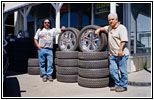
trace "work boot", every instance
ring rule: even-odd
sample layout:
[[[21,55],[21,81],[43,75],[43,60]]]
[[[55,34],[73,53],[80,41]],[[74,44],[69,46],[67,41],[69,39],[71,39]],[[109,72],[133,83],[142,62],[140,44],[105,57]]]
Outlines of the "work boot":
[[[116,90],[114,91],[118,92],[122,92],[127,91],[127,89],[121,88],[116,88]]]
[[[48,77],[48,80],[52,82],[53,80],[53,78],[52,77]]]
[[[111,86],[110,91],[115,91],[116,89],[116,87],[112,87]]]
[[[43,82],[47,82],[47,78],[42,78]]]

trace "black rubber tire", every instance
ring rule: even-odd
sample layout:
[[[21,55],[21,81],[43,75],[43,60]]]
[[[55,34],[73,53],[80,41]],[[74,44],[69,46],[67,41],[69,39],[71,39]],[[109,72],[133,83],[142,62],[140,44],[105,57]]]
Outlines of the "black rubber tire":
[[[64,58],[71,59],[77,59],[78,57],[78,51],[56,51],[56,57],[59,58],[66,59]]]
[[[83,38],[81,38],[85,30],[86,31],[88,29],[92,29],[96,30],[96,29],[100,28],[100,26],[94,25],[87,25],[89,26],[85,26],[80,32],[79,39],[79,49],[83,52],[90,52],[82,48],[81,43],[81,39]],[[103,37],[106,35],[101,35],[106,33],[102,33],[100,34],[99,35],[100,42],[101,42],[99,47],[95,50],[89,51],[92,52],[98,52],[107,47],[107,42],[106,37]],[[95,34],[95,33],[94,32],[94,34]]]
[[[78,75],[64,75],[56,73],[57,81],[61,82],[70,83],[76,83],[78,80]]]
[[[80,68],[94,69],[103,68],[108,68],[109,64],[108,59],[104,59],[106,60],[78,60],[78,64]]]
[[[93,79],[88,78],[84,78],[79,76],[78,79],[78,85],[83,86],[81,87],[95,88],[100,88],[109,86],[109,77],[105,78]]]
[[[102,78],[110,76],[109,75],[109,69],[108,68],[94,69],[88,69],[82,68],[78,68],[78,72],[79,76],[86,78]]]
[[[56,59],[56,62],[58,66],[71,67],[77,67],[78,65],[78,59]]]
[[[64,32],[59,35],[58,40],[58,45],[61,51],[66,51],[62,49],[60,45],[61,40],[60,39],[62,35],[65,31],[70,31],[74,33],[76,37],[76,42],[74,46],[75,47],[71,49],[67,49],[67,51],[75,51],[77,49],[78,45],[78,37],[79,33],[78,29],[74,28],[66,28]]]
[[[57,59],[59,58],[55,58],[54,61],[55,65],[57,65]]]
[[[39,59],[37,58],[29,58],[28,61],[28,67],[39,67]]]
[[[78,74],[78,67],[63,67],[56,65],[56,71],[58,74],[69,75],[74,75]]]
[[[28,74],[33,75],[40,75],[40,67],[28,67]]]
[[[108,57],[108,52],[78,52],[78,57],[79,59],[88,60],[101,60],[109,58]]]

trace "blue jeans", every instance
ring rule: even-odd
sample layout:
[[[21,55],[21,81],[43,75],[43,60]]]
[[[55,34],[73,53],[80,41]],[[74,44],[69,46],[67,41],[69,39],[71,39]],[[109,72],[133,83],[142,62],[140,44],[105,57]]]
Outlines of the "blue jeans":
[[[119,56],[110,55],[110,72],[111,76],[113,79],[115,83],[115,87],[127,89],[128,81],[127,68],[127,64],[128,56],[119,57]],[[120,75],[119,73],[120,70]]]
[[[40,65],[40,69],[42,74],[41,77],[44,78],[52,77],[53,69],[53,54],[52,49],[48,48],[40,48],[42,49],[38,50],[39,61]],[[47,57],[47,72],[45,69],[45,60]]]

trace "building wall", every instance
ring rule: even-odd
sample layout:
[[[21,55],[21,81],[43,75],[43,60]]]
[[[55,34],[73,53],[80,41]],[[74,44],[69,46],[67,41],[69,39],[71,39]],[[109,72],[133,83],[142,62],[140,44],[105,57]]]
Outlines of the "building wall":
[[[128,66],[130,70],[129,71],[129,72],[138,71],[144,69],[144,67],[150,68],[151,66],[151,55],[147,56],[130,56],[129,60],[130,60],[128,65],[130,66]],[[15,21],[16,19],[15,26],[15,33],[17,34],[19,30],[23,30],[24,29],[23,18],[20,13],[21,12],[16,12],[18,13],[14,15],[16,16],[15,19],[16,17]],[[12,2],[10,5],[11,5],[13,6],[9,6],[9,4],[7,6],[9,7],[7,9],[10,7],[16,6],[22,4],[20,3],[16,4],[16,5],[12,5]]]
[[[130,57],[130,62],[131,72],[136,71],[143,70],[141,69],[147,68],[151,68],[151,56],[139,56],[135,57]]]

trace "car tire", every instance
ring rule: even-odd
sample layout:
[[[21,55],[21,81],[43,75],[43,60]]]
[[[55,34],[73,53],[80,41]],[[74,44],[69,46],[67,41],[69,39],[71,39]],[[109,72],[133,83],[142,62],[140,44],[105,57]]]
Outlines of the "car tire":
[[[40,71],[39,60],[38,58],[29,58],[28,61],[28,74],[33,75],[40,75]]]
[[[109,77],[105,78],[92,79],[90,78],[84,78],[79,76],[78,79],[78,85],[82,86],[83,87],[94,88],[98,88],[107,87],[109,84]]]
[[[78,60],[78,65],[79,63],[80,68],[95,69],[104,68],[108,68],[109,64],[108,59],[104,59],[106,60]]]
[[[98,35],[97,35],[94,33],[96,29],[100,28],[100,26],[93,25],[89,25],[85,27],[80,31],[79,40],[79,49],[83,52],[98,52],[102,50],[102,49],[106,50],[105,49],[107,46],[107,39],[106,35],[103,35],[106,33],[102,33]]]
[[[70,83],[76,83],[78,79],[78,75],[64,75],[56,73],[57,81],[61,82]]]
[[[29,58],[28,61],[28,67],[39,67],[39,59],[37,58]]]
[[[108,57],[108,52],[78,52],[78,58],[82,60],[101,60],[109,58]]]
[[[40,67],[28,67],[28,74],[31,75],[40,75]]]
[[[78,67],[63,67],[56,65],[56,71],[58,74],[69,75],[74,75],[78,74]]]
[[[66,59],[78,59],[78,51],[56,51],[56,56],[57,58]]]
[[[78,39],[79,31],[77,29],[73,28],[66,28],[65,31],[64,31],[59,35],[58,40],[58,45],[61,51],[75,51],[77,49],[78,45]]]
[[[108,68],[94,69],[78,68],[78,72],[79,76],[86,78],[102,78],[110,76],[109,75],[109,69]]]
[[[78,59],[56,59],[56,64],[60,66],[67,67],[77,67],[78,65]]]

